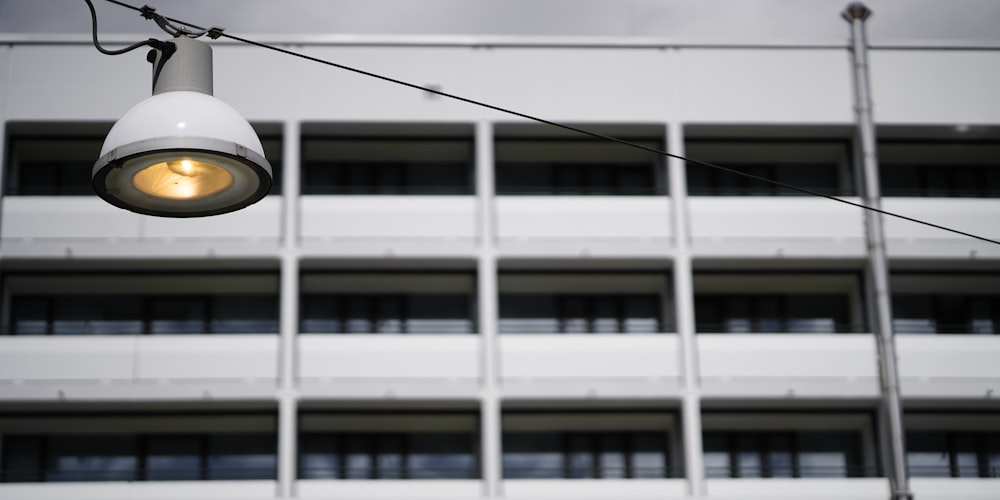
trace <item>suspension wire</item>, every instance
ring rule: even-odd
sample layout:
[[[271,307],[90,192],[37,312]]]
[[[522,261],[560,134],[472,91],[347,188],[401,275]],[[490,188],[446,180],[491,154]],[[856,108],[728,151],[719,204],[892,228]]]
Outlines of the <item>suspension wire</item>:
[[[812,196],[824,198],[873,212],[994,244],[1000,245],[1000,241],[911,217],[877,208],[838,197],[705,161],[689,158],[652,147],[566,124],[550,120],[480,101],[375,73],[268,44],[225,33],[216,28],[213,34],[246,44],[258,47],[387,82],[503,113],[579,134],[672,158],[756,180]],[[107,2],[143,13],[149,11],[149,7],[138,8],[118,0],[106,0]],[[166,20],[200,30],[213,31],[179,19],[162,16]],[[96,39],[96,20],[95,22],[95,41]],[[85,0],[89,5],[91,0]]]
[[[107,55],[120,55],[144,46],[149,46],[159,48],[165,43],[152,38],[144,41],[137,42],[121,49],[113,50],[102,47],[98,40],[97,17],[94,6],[90,0],[84,0],[89,8],[92,19],[92,36],[93,44],[98,51]]]

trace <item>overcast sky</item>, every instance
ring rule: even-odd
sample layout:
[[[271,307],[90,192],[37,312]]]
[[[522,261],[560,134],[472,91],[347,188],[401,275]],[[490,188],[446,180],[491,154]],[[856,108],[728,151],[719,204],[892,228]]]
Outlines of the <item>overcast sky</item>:
[[[263,35],[274,41],[286,36],[297,41],[312,35],[321,37],[399,35],[493,37],[516,36],[547,37],[583,37],[622,41],[627,38],[660,40],[677,43],[843,44],[848,36],[847,25],[839,16],[847,0],[127,0],[134,5],[150,4],[162,14],[202,24],[225,27],[232,34]],[[1000,0],[869,0],[865,2],[875,13],[868,26],[872,44],[914,43],[1000,46]],[[83,0],[0,0],[0,34],[83,35],[89,31],[91,23]],[[157,27],[134,12],[100,0],[96,0],[101,34],[159,34]]]

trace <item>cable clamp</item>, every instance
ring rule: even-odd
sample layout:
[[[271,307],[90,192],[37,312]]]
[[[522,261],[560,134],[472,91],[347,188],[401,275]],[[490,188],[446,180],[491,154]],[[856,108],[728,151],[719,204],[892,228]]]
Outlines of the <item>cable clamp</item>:
[[[225,28],[215,27],[211,27],[205,34],[211,39],[215,40],[222,36]]]
[[[140,13],[142,17],[148,20],[154,19],[159,16],[155,13],[156,9],[147,5],[145,5],[140,8]]]

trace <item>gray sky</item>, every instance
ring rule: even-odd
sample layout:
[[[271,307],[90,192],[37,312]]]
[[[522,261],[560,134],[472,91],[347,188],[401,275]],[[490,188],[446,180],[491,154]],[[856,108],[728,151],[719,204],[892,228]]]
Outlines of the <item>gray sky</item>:
[[[849,1],[837,0],[127,0],[134,5],[150,4],[164,15],[226,28],[231,34],[263,35],[270,41],[305,41],[315,37],[333,41],[338,37],[371,39],[389,36],[463,36],[501,39],[506,36],[549,38],[558,43],[569,38],[589,38],[616,43],[647,40],[683,44],[737,44],[844,45],[848,33],[846,23],[838,16]],[[874,12],[868,28],[872,44],[905,44],[978,46],[1000,46],[1000,0],[870,0],[866,2]],[[44,36],[81,38],[91,27],[84,0],[0,0],[0,35],[31,34]],[[134,12],[100,0],[96,0],[101,35],[128,34],[159,35],[157,27]]]

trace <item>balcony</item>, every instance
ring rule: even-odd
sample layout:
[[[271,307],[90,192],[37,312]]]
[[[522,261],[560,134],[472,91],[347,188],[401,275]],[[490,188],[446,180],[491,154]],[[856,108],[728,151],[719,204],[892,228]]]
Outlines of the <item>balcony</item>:
[[[869,334],[698,334],[697,341],[702,389],[706,397],[877,397],[879,393],[875,338]]]
[[[175,498],[183,498],[191,500],[226,499],[254,500],[273,499],[277,486],[276,481],[242,481],[214,481],[210,482],[198,481],[83,483],[77,482],[55,483],[16,483],[0,484],[0,495],[5,498],[31,500],[43,500],[63,498],[106,500],[125,500]]]
[[[300,334],[298,340],[299,366],[298,375],[303,398],[383,398],[406,397],[446,398],[471,398],[476,395],[480,373],[480,340],[477,335],[407,334]]]
[[[780,498],[835,500],[845,499],[858,500],[883,500],[889,493],[889,481],[884,478],[852,478],[848,479],[838,478],[806,478],[784,479],[775,478],[761,479],[740,478],[738,479],[710,479],[706,481],[707,494],[713,498],[741,499]]]
[[[527,479],[515,480],[507,479],[501,484],[506,498],[598,498],[605,499],[644,498],[680,498],[687,496],[687,481],[683,479],[580,479],[570,480],[548,479]]]
[[[268,197],[243,210],[215,217],[174,219],[139,215],[112,206],[95,196],[7,196],[3,198],[2,221],[0,225],[0,248],[6,258],[73,257],[115,257],[132,258],[136,256],[173,258],[182,257],[273,257],[277,251],[279,241],[282,202],[280,197]]]
[[[539,334],[522,335],[504,334],[499,338],[501,384],[505,397],[539,398],[558,397],[662,397],[680,394],[680,369],[678,341],[675,334]]]
[[[238,335],[128,336],[22,336],[0,337],[0,398],[34,401],[205,398],[239,398],[272,396],[277,378],[278,335]]]
[[[1000,392],[1000,366],[996,361],[1000,355],[1000,335],[969,335],[952,334],[948,335],[896,335],[902,393],[907,397],[920,398],[991,398]]]
[[[1000,258],[1000,246],[893,217],[885,217],[885,232],[887,251],[890,258],[942,258],[967,260]],[[1000,232],[996,223],[996,214],[1000,213],[1000,199],[968,198],[885,198],[882,205],[885,210],[988,238],[1000,239]]]
[[[672,248],[672,235],[669,200],[661,196],[499,196],[496,200],[498,248],[503,256],[529,257],[645,257],[663,259],[670,255]]]
[[[400,480],[351,481],[335,480],[299,480],[296,487],[298,498],[350,498],[354,499],[375,498],[396,499],[400,498],[417,499],[444,499],[451,498],[472,499],[481,497],[484,486],[480,480],[424,480],[418,481]]]
[[[862,210],[823,199],[796,197],[756,197],[714,196],[710,197],[692,197],[688,199],[693,252],[696,257],[719,258],[740,257],[862,258],[866,252]]]
[[[311,195],[301,198],[301,236],[304,256],[315,255],[343,257],[424,256],[447,257],[471,257],[475,255],[478,232],[476,225],[476,202],[472,196],[386,196],[366,195],[344,196]]]

